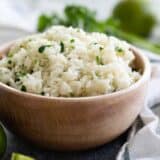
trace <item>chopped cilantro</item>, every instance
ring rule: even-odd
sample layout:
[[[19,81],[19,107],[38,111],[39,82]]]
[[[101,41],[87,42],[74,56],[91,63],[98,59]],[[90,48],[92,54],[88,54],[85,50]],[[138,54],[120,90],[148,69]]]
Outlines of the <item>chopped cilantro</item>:
[[[96,56],[96,60],[97,64],[102,65],[103,65],[102,58],[100,56]]]
[[[73,49],[75,49],[75,46],[72,45],[70,48]]]
[[[32,70],[30,70],[30,74],[31,74],[35,71]]]
[[[16,73],[15,73],[17,77],[22,77],[26,75],[27,73],[25,71],[21,71]]]
[[[123,52],[123,49],[122,48],[117,46],[115,49],[117,52]]]
[[[101,52],[104,48],[100,46],[99,49]]]
[[[12,57],[13,55],[13,53],[9,52],[7,56],[8,57]]]
[[[122,56],[124,55],[124,50],[120,47],[117,46],[115,49],[117,53],[117,55]]]
[[[10,82],[5,83],[9,86],[10,86]]]
[[[41,95],[45,95],[45,92],[43,91],[42,90]]]
[[[70,42],[73,43],[75,42],[75,39],[71,39]]]
[[[64,52],[64,44],[61,40],[60,45],[61,49],[60,50],[61,53]]]
[[[101,75],[97,72],[95,72],[95,75],[98,77]]]
[[[20,78],[25,76],[27,73],[25,72],[20,71],[22,72],[16,72],[15,75],[15,82],[21,81],[20,80]]]
[[[39,53],[43,53],[46,47],[51,47],[51,45],[43,45],[39,47],[38,51]]]
[[[13,62],[10,60],[8,60],[8,64],[11,64]]]
[[[25,48],[24,44],[20,44],[19,48],[20,47],[21,48]]]
[[[74,93],[71,92],[70,95],[72,97],[74,97]]]
[[[20,80],[20,78],[19,77],[15,77],[15,82],[21,81]]]
[[[27,90],[25,85],[22,85],[21,90],[22,91],[26,92]]]

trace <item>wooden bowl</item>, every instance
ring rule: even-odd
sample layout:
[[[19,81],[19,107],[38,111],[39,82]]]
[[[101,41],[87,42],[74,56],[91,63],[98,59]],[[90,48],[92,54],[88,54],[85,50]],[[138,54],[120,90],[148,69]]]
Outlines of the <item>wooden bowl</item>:
[[[132,49],[135,56],[135,66],[143,71],[141,79],[131,86],[126,89],[109,94],[90,97],[69,98],[57,97],[46,97],[34,94],[21,92],[2,83],[0,83],[0,119],[7,128],[18,135],[41,147],[49,149],[64,150],[80,150],[95,147],[103,144],[112,140],[127,130],[136,118],[143,106],[146,93],[147,93],[147,86],[150,76],[150,66],[149,62],[145,56],[135,49]],[[10,45],[5,45],[0,48],[1,56],[5,55],[10,47]]]

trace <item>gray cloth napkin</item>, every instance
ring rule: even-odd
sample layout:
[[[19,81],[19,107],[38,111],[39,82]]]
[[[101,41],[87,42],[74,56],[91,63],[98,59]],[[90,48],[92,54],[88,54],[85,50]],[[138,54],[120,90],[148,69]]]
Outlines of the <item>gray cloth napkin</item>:
[[[152,74],[151,79],[149,84],[148,93],[144,107],[139,116],[139,117],[133,125],[131,132],[128,138],[128,141],[124,144],[119,153],[117,157],[117,160],[160,160],[160,132],[159,127],[160,107],[160,63],[156,63],[152,64]],[[151,109],[151,108],[155,110],[156,110],[157,116]]]

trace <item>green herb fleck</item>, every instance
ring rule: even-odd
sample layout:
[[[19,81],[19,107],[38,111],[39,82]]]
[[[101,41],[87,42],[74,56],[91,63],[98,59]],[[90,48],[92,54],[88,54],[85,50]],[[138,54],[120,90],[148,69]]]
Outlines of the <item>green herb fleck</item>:
[[[75,39],[71,39],[70,42],[73,43],[75,42]]]
[[[35,64],[39,62],[38,61],[36,58],[33,63]]]
[[[11,64],[13,62],[10,60],[8,60],[8,64]]]
[[[20,80],[20,78],[19,77],[15,77],[15,82],[21,81]]]
[[[46,47],[51,47],[51,45],[43,45],[39,47],[38,51],[39,53],[43,53]]]
[[[10,82],[5,83],[9,86],[10,86]]]
[[[17,77],[22,77],[26,75],[27,73],[25,71],[21,71],[16,73],[15,73]]]
[[[20,47],[21,48],[25,48],[24,44],[20,44],[19,48]]]
[[[72,45],[70,48],[73,49],[75,49],[75,46]]]
[[[26,92],[27,90],[25,85],[22,85],[21,90],[21,91]]]
[[[30,70],[30,74],[31,74],[35,71],[32,70]]]
[[[118,56],[123,56],[124,54],[124,50],[120,47],[117,46],[115,49],[117,53]]]
[[[61,49],[60,50],[61,53],[64,52],[64,44],[61,40],[60,45]]]
[[[123,49],[122,48],[117,46],[115,49],[117,52],[123,52]]]
[[[13,53],[9,52],[7,56],[8,57],[12,57],[13,55]]]
[[[99,72],[95,72],[95,74],[98,78],[100,76]]]
[[[45,92],[43,91],[42,90],[41,95],[45,95]]]
[[[73,97],[74,97],[74,95],[71,91],[70,96]]]
[[[102,65],[103,65],[102,58],[100,56],[96,56],[96,60],[97,64]]]
[[[101,52],[104,48],[100,46],[99,49]]]

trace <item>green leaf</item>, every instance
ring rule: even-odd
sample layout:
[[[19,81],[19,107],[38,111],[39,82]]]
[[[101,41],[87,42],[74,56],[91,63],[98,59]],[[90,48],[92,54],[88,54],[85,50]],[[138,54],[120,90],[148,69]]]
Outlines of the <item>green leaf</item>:
[[[42,14],[38,19],[38,23],[37,30],[40,32],[44,31],[45,29],[52,25],[52,17],[48,16],[44,14]]]
[[[37,30],[40,32],[42,32],[48,28],[53,25],[57,25],[62,24],[63,26],[64,23],[62,19],[56,14],[50,15],[43,14],[41,15],[40,15],[38,19]]]
[[[37,26],[37,30],[40,32],[44,31],[45,30],[49,27],[53,25],[59,25],[70,26],[84,29],[86,31],[91,32],[95,31],[100,32],[104,32],[106,27],[106,22],[104,21],[99,21],[96,17],[96,13],[95,11],[83,6],[77,5],[70,5],[66,6],[63,13],[65,14],[61,17],[54,13],[53,15],[49,15],[43,14],[39,17]]]

